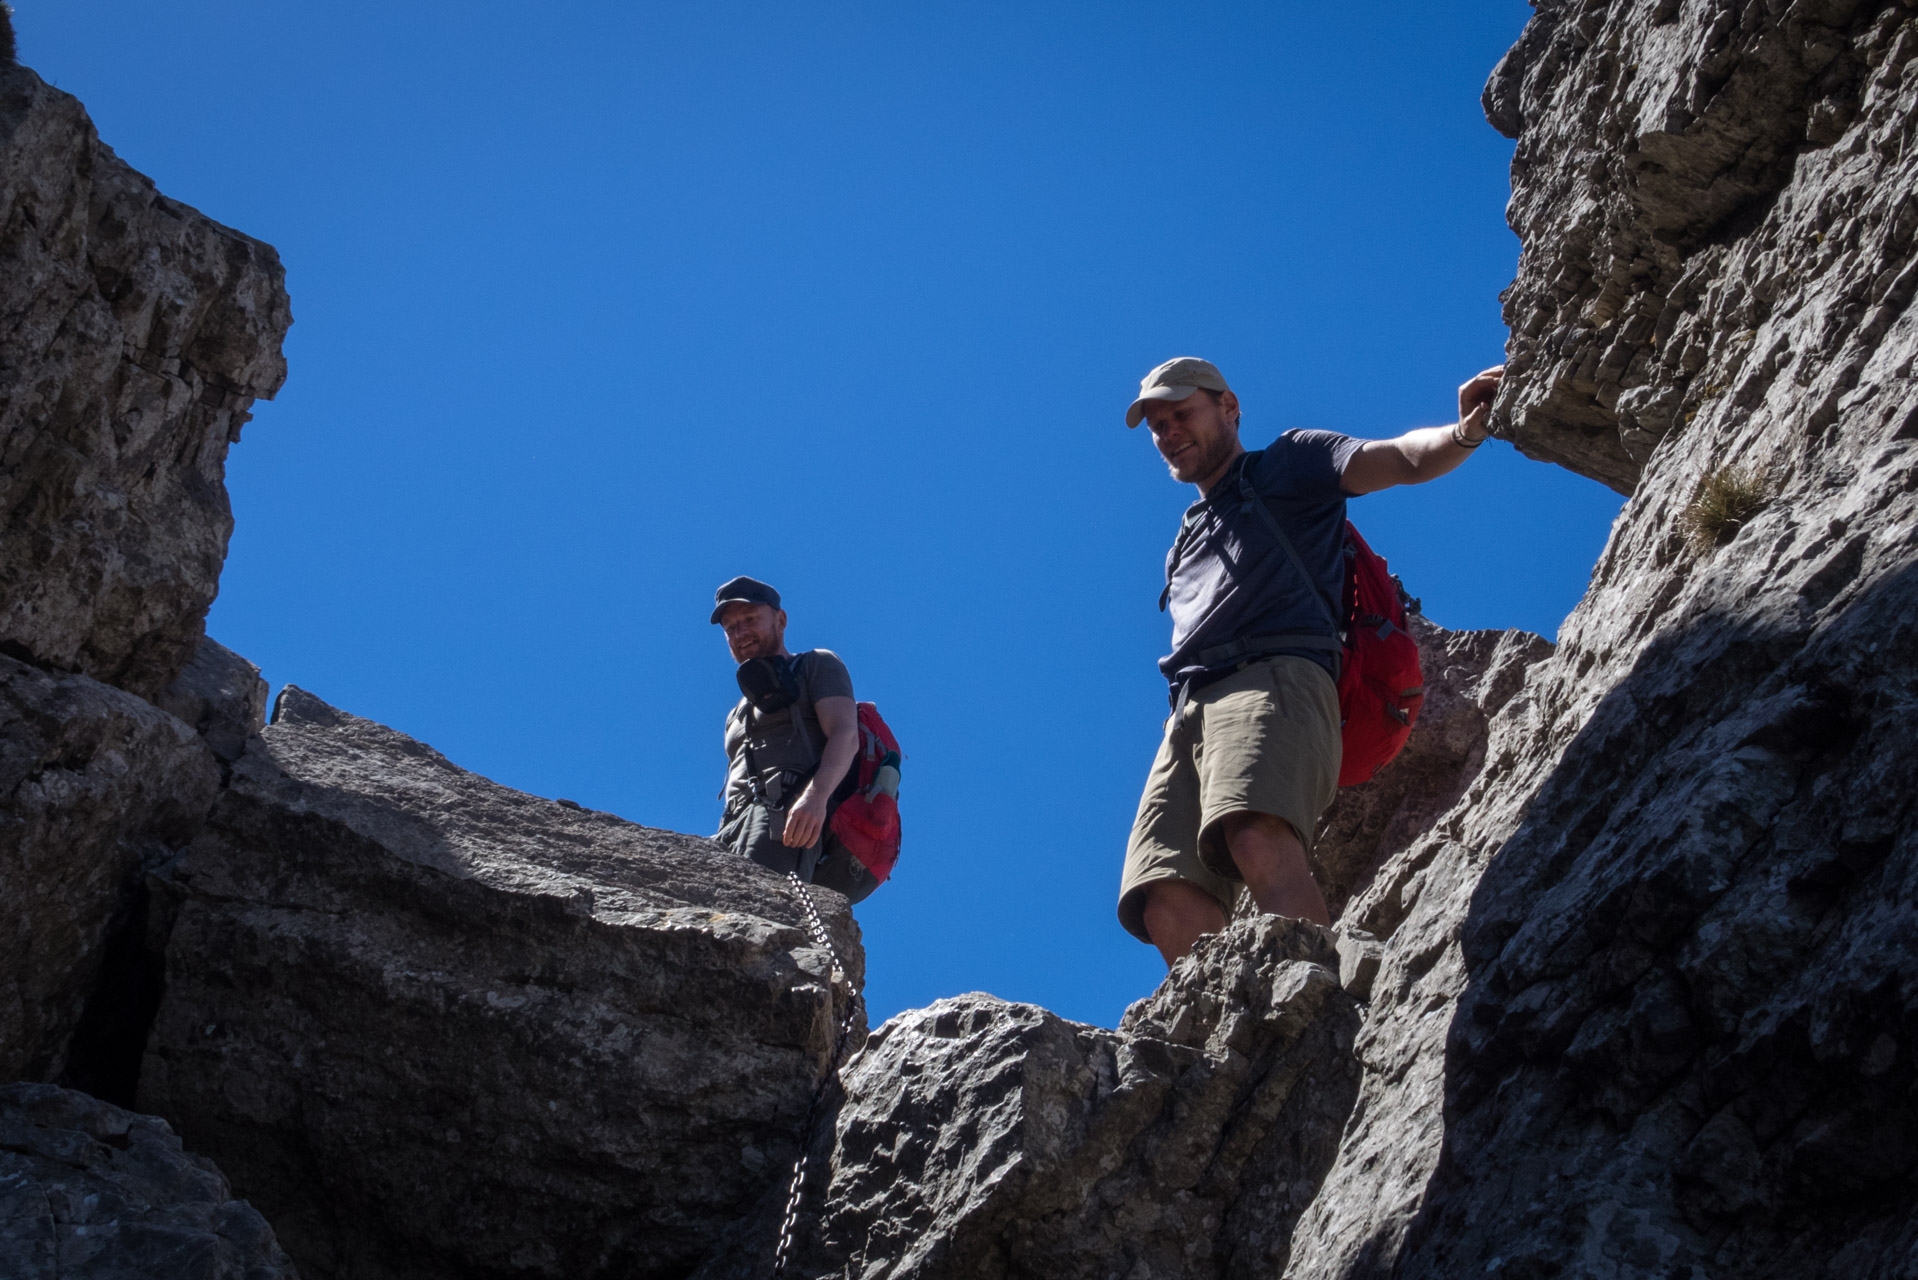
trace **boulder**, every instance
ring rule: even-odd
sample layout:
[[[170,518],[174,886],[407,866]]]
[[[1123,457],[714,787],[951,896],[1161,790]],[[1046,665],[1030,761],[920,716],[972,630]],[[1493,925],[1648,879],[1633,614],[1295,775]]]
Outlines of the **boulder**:
[[[222,761],[230,764],[239,758],[248,739],[265,726],[269,688],[256,665],[205,635],[195,647],[193,655],[178,677],[155,698],[156,705],[192,726]]]
[[[256,397],[274,395],[286,376],[280,345],[292,320],[275,251],[165,197],[100,141],[82,106],[27,69],[0,63],[0,342],[0,650],[150,696],[164,688],[190,658],[217,587],[232,522],[223,482],[225,457]]]
[[[12,1280],[60,1280],[65,1277],[116,1280],[294,1280],[298,1275],[263,1218],[246,1201],[234,1199],[227,1183],[211,1162],[183,1151],[180,1141],[162,1120],[125,1111],[80,1093],[44,1084],[0,1085],[0,1274]]]
[[[1174,967],[1158,993],[1131,1008],[1116,1031],[1067,1022],[1041,1009],[973,993],[900,1015],[877,1030],[843,1072],[845,1093],[831,1137],[829,1185],[801,1217],[808,1274],[850,1278],[1128,1277],[1135,1279],[1279,1275],[1291,1227],[1329,1163],[1358,1083],[1349,1048],[1358,1024],[1357,1004],[1339,988],[1332,938],[1309,924],[1263,918],[1238,922]],[[764,1252],[707,1275],[766,1275]]]
[[[53,1078],[74,1067],[69,1049],[120,925],[138,910],[138,868],[189,840],[214,803],[220,780],[218,762],[185,724],[131,694],[79,675],[58,675],[0,656],[0,1080]]]
[[[863,960],[846,901],[814,891],[848,972],[836,972],[786,881],[710,843],[513,791],[458,768],[424,744],[287,688],[269,727],[249,740],[203,833],[155,878],[154,938],[167,978],[140,1074],[139,1105],[165,1117],[267,1215],[305,1274],[317,1277],[684,1276],[712,1249],[721,1229],[784,1180]]]

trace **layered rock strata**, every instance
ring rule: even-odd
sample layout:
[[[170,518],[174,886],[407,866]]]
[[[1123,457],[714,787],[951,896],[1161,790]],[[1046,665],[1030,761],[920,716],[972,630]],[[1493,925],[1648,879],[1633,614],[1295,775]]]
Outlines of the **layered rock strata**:
[[[295,1280],[297,1273],[258,1211],[233,1197],[224,1177],[206,1161],[186,1153],[167,1124],[49,1084],[0,1085],[0,1274],[14,1280]]]
[[[164,196],[101,142],[81,105],[25,68],[0,65],[0,360],[0,649],[50,668],[75,671],[149,697],[172,681],[192,653],[217,586],[232,522],[223,482],[224,460],[256,398],[275,394],[286,374],[280,347],[291,318],[276,252]]]
[[[140,1076],[139,1106],[167,1118],[261,1207],[310,1277],[685,1275],[734,1220],[783,1179],[860,968],[856,930],[843,898],[815,893],[851,973],[835,974],[786,882],[705,842],[515,792],[459,769],[421,743],[289,688],[270,727],[248,742],[203,834],[155,878],[154,936],[167,979]]]

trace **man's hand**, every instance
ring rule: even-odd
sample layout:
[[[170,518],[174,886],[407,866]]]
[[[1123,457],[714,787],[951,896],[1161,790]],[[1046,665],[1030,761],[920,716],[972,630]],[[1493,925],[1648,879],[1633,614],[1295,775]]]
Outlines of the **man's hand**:
[[[809,781],[796,801],[787,807],[782,842],[786,847],[807,848],[819,839],[824,826],[828,796]]]
[[[1489,434],[1489,418],[1492,404],[1499,388],[1504,371],[1503,365],[1482,371],[1458,389],[1459,430],[1467,440],[1480,441]]]

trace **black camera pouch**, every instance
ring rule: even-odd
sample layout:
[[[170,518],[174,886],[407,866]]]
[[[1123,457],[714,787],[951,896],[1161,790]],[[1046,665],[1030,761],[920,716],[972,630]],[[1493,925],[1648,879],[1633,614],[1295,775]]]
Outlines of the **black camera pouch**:
[[[738,686],[749,703],[764,715],[784,710],[800,699],[800,684],[794,668],[795,659],[779,656],[763,656],[750,659],[739,665],[736,675]]]

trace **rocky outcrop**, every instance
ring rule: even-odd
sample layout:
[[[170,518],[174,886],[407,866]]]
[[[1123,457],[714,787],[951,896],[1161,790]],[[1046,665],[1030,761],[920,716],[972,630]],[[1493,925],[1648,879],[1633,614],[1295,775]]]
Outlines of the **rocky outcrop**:
[[[156,705],[192,727],[222,761],[230,764],[240,757],[249,739],[265,726],[269,689],[255,664],[208,637],[202,637],[181,674],[155,698]]]
[[[309,1277],[681,1276],[701,1260],[721,1230],[780,1183],[798,1149],[800,1126],[860,969],[856,931],[843,898],[816,893],[851,973],[836,977],[786,882],[710,844],[512,791],[459,769],[423,744],[289,688],[270,727],[249,741],[203,834],[155,878],[155,944],[164,951],[166,984],[139,1081],[139,1106],[167,1118],[265,1213]]]
[[[189,839],[214,803],[220,779],[217,760],[188,727],[137,697],[80,675],[55,675],[0,656],[0,1080],[55,1078],[68,1068],[70,1043],[98,980],[113,932],[134,911],[137,873],[144,859],[158,858]]]
[[[1545,3],[1487,90],[1493,120],[1519,135],[1512,215],[1525,249],[1507,304],[1514,340],[1500,427],[1522,447],[1634,492],[1558,649],[1492,723],[1489,763],[1455,809],[1385,868],[1347,913],[1387,937],[1359,1050],[1366,1080],[1337,1162],[1299,1228],[1290,1274],[1302,1277],[1510,1275],[1903,1275],[1910,1266],[1918,1157],[1918,965],[1905,941],[1918,917],[1913,700],[1918,681],[1918,403],[1914,236],[1918,236],[1918,14],[1905,4],[1678,4]],[[1680,519],[1704,477],[1731,464],[1752,467],[1770,493],[1766,507],[1701,550]]]
[[[1510,630],[1450,631],[1414,613],[1409,626],[1419,645],[1426,693],[1417,722],[1400,755],[1370,781],[1343,789],[1321,822],[1312,857],[1314,874],[1336,919],[1355,894],[1365,889],[1390,856],[1408,847],[1454,805],[1485,765],[1489,721],[1521,688],[1528,668],[1552,655],[1551,643],[1529,632]],[[1386,923],[1375,907],[1370,922],[1374,928]]]
[[[1032,1276],[1164,1278],[1277,1275],[1291,1227],[1329,1161],[1358,1080],[1349,1053],[1358,1005],[1340,989],[1331,938],[1312,926],[1266,918],[1239,922],[1179,964],[1154,996],[1132,1007],[1116,1032],[1068,1022],[1038,1008],[970,994],[901,1015],[877,1031],[843,1073],[846,1095],[831,1139],[831,1179],[805,1273],[869,1280]],[[762,1259],[752,1259],[723,1274],[765,1274]]]
[[[166,1124],[51,1085],[0,1085],[0,1274],[12,1280],[60,1280],[64,1277],[123,1280],[294,1280],[296,1273],[264,1219],[246,1202],[234,1199],[224,1178],[205,1160],[186,1153]]]
[[[191,656],[216,589],[232,522],[223,483],[224,459],[256,397],[273,395],[286,376],[280,346],[291,317],[275,251],[165,197],[100,141],[80,104],[24,68],[0,65],[0,378],[0,649],[49,668],[76,671],[148,697],[165,688]]]

